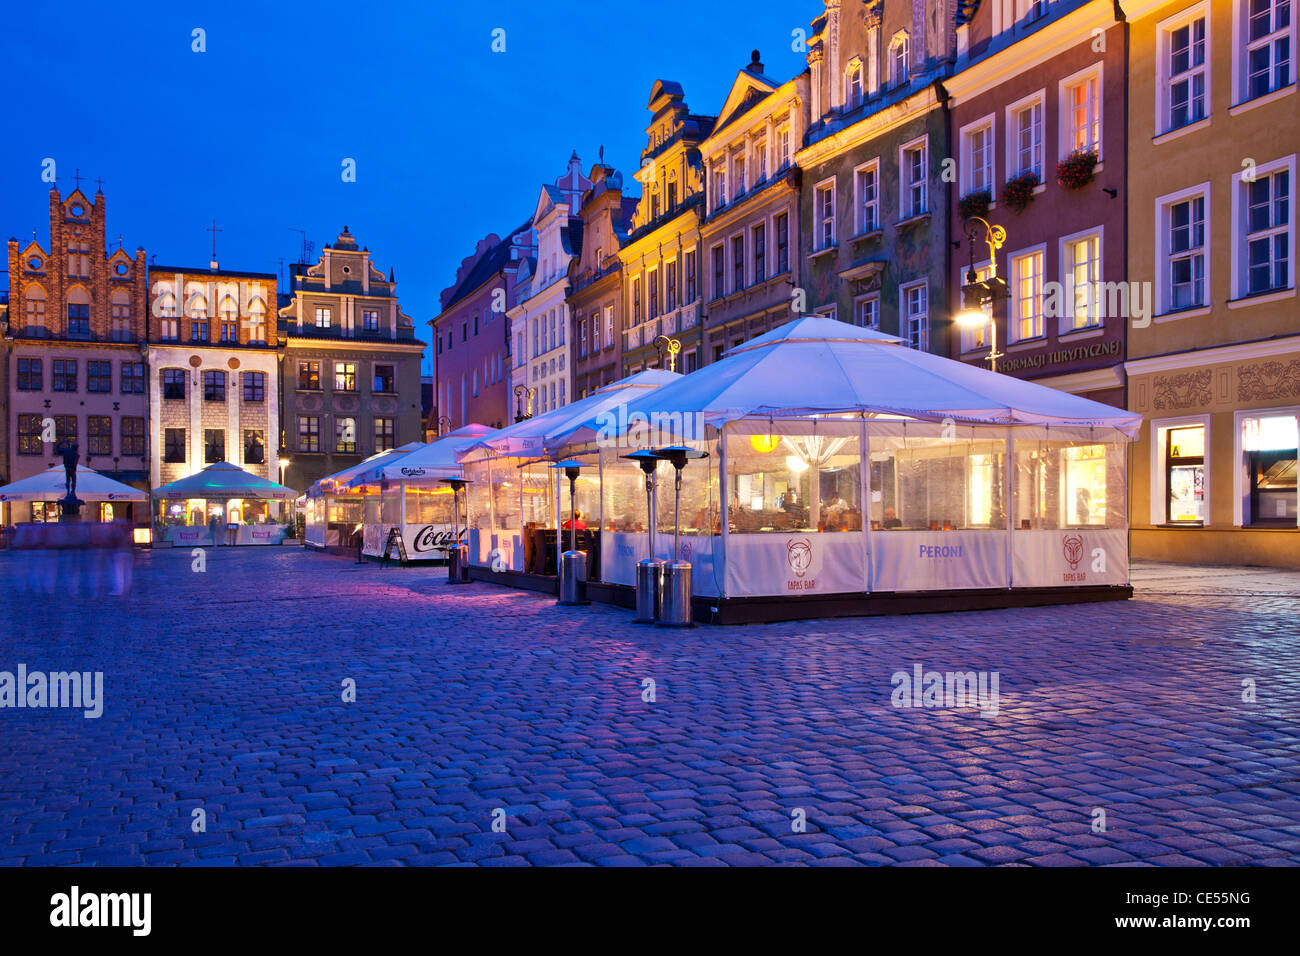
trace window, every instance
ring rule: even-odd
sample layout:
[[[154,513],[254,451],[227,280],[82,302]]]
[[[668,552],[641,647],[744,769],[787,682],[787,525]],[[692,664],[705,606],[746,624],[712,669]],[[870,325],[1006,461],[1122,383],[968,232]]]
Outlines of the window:
[[[1037,175],[1041,183],[1043,176],[1043,107],[1042,94],[1040,93],[1008,108],[1007,113],[1008,157],[1008,178],[1031,172]]]
[[[754,280],[755,284],[764,282],[767,278],[766,265],[766,224],[760,223],[752,228],[752,240],[754,251]]]
[[[334,390],[350,392],[357,390],[357,367],[355,362],[334,362]]]
[[[652,320],[660,315],[659,284],[658,268],[651,268],[646,270],[646,284],[648,296],[648,318]]]
[[[928,318],[928,287],[924,280],[917,283],[901,287],[904,313],[902,336],[909,347],[923,351],[928,350],[929,323]]]
[[[1254,526],[1295,527],[1297,522],[1297,415],[1293,412],[1283,414],[1273,411],[1269,413],[1258,413],[1242,418],[1240,436],[1246,481],[1244,491],[1242,524]]]
[[[632,280],[631,292],[633,324],[639,324],[642,320],[641,289],[641,276],[635,276]]]
[[[76,441],[78,436],[78,423],[76,415],[54,415],[56,444],[65,439]]]
[[[203,398],[205,402],[226,402],[226,372],[219,370],[204,370],[203,375]]]
[[[1089,235],[1065,238],[1062,242],[1062,259],[1064,272],[1065,300],[1061,326],[1063,332],[1099,326],[1102,322],[1100,313],[1101,293],[1101,235],[1094,233]]]
[[[961,130],[962,157],[961,182],[960,190],[963,195],[985,191],[995,195],[994,174],[995,165],[993,131],[993,116],[988,116]]]
[[[606,341],[606,347],[612,347],[616,344],[614,336],[614,310],[613,306],[605,306],[605,313]]]
[[[119,342],[129,341],[133,338],[131,329],[132,313],[129,297],[124,290],[113,291],[110,301],[110,336],[112,341]]]
[[[598,310],[593,312],[590,319],[591,329],[591,351],[593,355],[602,348],[601,340],[602,338],[601,325],[601,312]]]
[[[43,454],[42,417],[37,414],[18,414],[18,431],[17,454],[34,456]]]
[[[43,375],[42,360],[38,358],[17,358],[17,389],[21,391],[41,391],[43,387]]]
[[[856,298],[854,302],[854,323],[861,327],[875,330],[879,330],[879,308],[880,302],[879,293]]]
[[[52,363],[52,386],[54,392],[70,392],[74,393],[78,391],[78,372],[76,360],[54,359]]]
[[[186,459],[186,430],[182,428],[165,428],[164,433],[164,461],[170,463],[184,463]]]
[[[124,457],[143,457],[145,453],[145,418],[136,416],[123,416],[121,420],[120,454]]]
[[[145,390],[145,364],[141,362],[123,361],[120,367],[120,394],[143,394]]]
[[[249,318],[246,323],[249,328],[249,342],[261,344],[266,343],[266,328],[265,309],[260,300],[253,300],[249,306]]]
[[[1291,0],[1237,0],[1241,5],[1240,14],[1244,19],[1241,41],[1244,47],[1237,52],[1242,73],[1241,93],[1237,98],[1238,102],[1253,99],[1283,88],[1293,82],[1292,61],[1295,38],[1295,27]]]
[[[861,106],[864,100],[864,85],[862,63],[856,58],[850,62],[845,75],[845,110],[851,111]]]
[[[374,369],[372,388],[374,392],[392,393],[396,391],[395,386],[395,375],[394,366],[390,364],[375,364]]]
[[[479,333],[479,315],[476,313],[473,317],[473,333],[476,337]]]
[[[200,315],[195,315],[191,317],[191,342],[205,342],[209,341],[209,324],[208,320]]]
[[[348,417],[338,417],[335,422],[335,451],[341,453],[356,453],[356,422],[354,418]]]
[[[298,366],[298,390],[320,390],[320,361],[299,361]]]
[[[112,420],[110,416],[88,415],[87,420],[87,454],[93,456],[112,456]]]
[[[1160,264],[1156,309],[1162,314],[1201,307],[1208,304],[1207,249],[1209,183],[1157,200],[1157,258]]]
[[[900,203],[904,219],[908,219],[928,212],[928,195],[927,140],[923,139],[905,146],[900,150],[900,172],[901,192]]]
[[[1044,265],[1044,252],[1040,249],[1011,258],[1011,297],[1010,341],[1016,341],[1044,336],[1044,304],[1043,297]]]
[[[778,169],[783,170],[790,166],[792,153],[791,148],[791,132],[790,127],[787,123],[778,127],[776,132]]]
[[[855,229],[857,235],[864,235],[880,229],[879,208],[879,161],[873,161],[855,169],[855,208],[856,212]]]
[[[111,393],[112,389],[111,362],[107,361],[88,360],[86,364],[87,370],[87,393]]]
[[[906,31],[901,31],[895,35],[891,41],[889,52],[889,63],[890,85],[896,87],[908,83],[910,69],[909,56],[910,41]]]
[[[68,328],[67,333],[70,338],[88,338],[90,334],[89,317],[89,303],[70,303],[67,308],[68,312]]]
[[[162,380],[163,398],[171,400],[184,400],[186,396],[186,372],[181,369],[163,369],[162,374]]]
[[[330,328],[332,323],[332,309],[328,307],[315,307],[315,324],[317,328]]]
[[[379,325],[379,311],[371,309],[363,309],[362,313],[363,321],[363,331],[368,332],[374,332],[378,331]]]
[[[316,453],[320,451],[320,416],[298,416],[298,451]]]
[[[204,429],[204,457],[205,463],[221,462],[226,460],[225,449],[225,431],[221,429]]]
[[[731,162],[732,170],[733,193],[735,197],[743,196],[746,190],[746,166],[743,151],[733,153]]]
[[[762,131],[753,134],[753,154],[755,158],[755,184],[766,182],[768,171],[768,163],[766,137]]]
[[[714,167],[713,174],[713,209],[721,208],[726,202],[726,175],[725,164],[721,161]]]
[[[387,451],[395,448],[395,419],[387,417],[376,417],[374,421],[375,439],[375,452]]]
[[[245,429],[243,433],[243,461],[248,464],[261,464],[265,462],[265,445],[264,434],[262,430]]]
[[[814,211],[816,244],[816,250],[823,250],[834,246],[836,242],[835,191],[835,180],[831,179],[817,185],[815,189]]]
[[[745,243],[743,234],[732,237],[731,242],[732,264],[732,291],[739,291],[746,287]]]
[[[47,337],[49,332],[46,326],[46,314],[47,298],[43,289],[34,286],[28,289],[24,297],[25,308],[26,334],[32,337]]]
[[[1157,130],[1167,132],[1199,121],[1209,116],[1209,69],[1207,23],[1208,6],[1201,4],[1159,24],[1157,38]]]
[[[588,340],[588,323],[586,318],[582,317],[579,322],[578,356],[583,357],[587,354]]]
[[[725,256],[724,247],[719,243],[711,248],[712,268],[712,279],[711,298],[715,300],[723,298],[724,294]]]
[[[1101,141],[1102,110],[1100,96],[1101,82],[1101,65],[1061,81],[1061,155],[1090,151],[1102,158]]]
[[[90,277],[90,247],[88,243],[82,242],[69,242],[66,247],[67,261],[67,276],[72,277]]]
[[[243,398],[244,403],[260,403],[265,401],[265,373],[257,371],[246,371],[242,374]]]
[[[234,297],[227,293],[223,295],[218,306],[219,326],[219,340],[224,343],[238,343],[237,323],[238,317],[238,307]]]
[[[673,312],[678,306],[678,277],[679,265],[676,259],[665,262],[664,271],[664,284],[665,312]]]
[[[787,213],[781,213],[775,217],[774,223],[777,257],[776,274],[779,275],[790,271],[789,244],[789,218]]]
[[[1295,158],[1293,154],[1289,159],[1256,167],[1248,182],[1245,172],[1234,174],[1234,230],[1239,242],[1233,263],[1238,298],[1291,288],[1294,284],[1295,221],[1294,183]]]

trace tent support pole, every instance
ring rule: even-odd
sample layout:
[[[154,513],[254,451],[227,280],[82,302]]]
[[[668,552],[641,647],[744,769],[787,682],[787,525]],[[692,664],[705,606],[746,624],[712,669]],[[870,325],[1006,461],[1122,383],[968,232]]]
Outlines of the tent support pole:
[[[729,528],[729,513],[730,495],[728,485],[727,460],[727,437],[726,424],[719,431],[719,491],[721,566],[722,573],[719,585],[720,597],[725,599],[727,595],[727,584]],[[719,563],[717,554],[714,560],[716,574]]]
[[[1006,542],[1007,586],[1010,590],[1013,585],[1013,563],[1014,557],[1013,532],[1015,498],[1013,484],[1015,471],[1014,456],[1014,439],[1009,430],[1006,445],[1003,481],[1005,501],[1006,523]]]
[[[871,538],[871,482],[869,437],[865,416],[860,419],[860,513],[862,517],[860,534],[862,538],[864,553],[864,591],[871,593],[872,569]]]

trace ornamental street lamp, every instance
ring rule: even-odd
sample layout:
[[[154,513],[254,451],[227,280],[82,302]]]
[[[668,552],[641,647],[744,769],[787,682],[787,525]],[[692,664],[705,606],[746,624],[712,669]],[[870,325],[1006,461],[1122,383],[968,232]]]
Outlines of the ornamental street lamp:
[[[516,410],[515,423],[533,417],[533,403],[537,395],[537,388],[531,388],[521,383],[515,386],[514,391],[516,398]]]
[[[996,362],[1002,356],[997,347],[997,327],[992,307],[1000,300],[1010,298],[1007,283],[997,275],[996,253],[1007,239],[1005,227],[991,224],[979,216],[966,218],[964,225],[969,244],[970,262],[962,289],[962,307],[953,320],[962,327],[976,328],[988,325],[990,332],[990,347],[988,356],[991,370],[996,371]],[[984,231],[983,239],[989,250],[989,277],[980,281],[974,265],[974,249],[976,240],[980,238],[980,226]]]
[[[659,364],[661,368],[666,368],[670,371],[675,371],[676,360],[681,348],[680,340],[661,334],[651,342],[659,354]]]

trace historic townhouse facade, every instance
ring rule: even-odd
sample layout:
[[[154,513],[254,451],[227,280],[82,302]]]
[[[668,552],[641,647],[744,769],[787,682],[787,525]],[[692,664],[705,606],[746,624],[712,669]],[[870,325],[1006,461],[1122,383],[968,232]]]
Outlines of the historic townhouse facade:
[[[618,251],[626,241],[637,199],[622,195],[622,173],[604,164],[603,160],[593,166],[588,177],[593,185],[583,195],[579,212],[583,238],[581,253],[570,262],[568,306],[573,325],[570,331],[573,343],[573,396],[579,399],[621,378],[623,337],[622,280]]]
[[[568,170],[552,184],[543,184],[532,218],[537,244],[536,256],[522,263],[516,280],[515,304],[509,312],[513,360],[509,369],[512,387],[521,384],[535,391],[533,410],[540,413],[567,405],[572,399],[572,370],[567,299],[570,262],[582,251],[582,221],[577,215],[582,195],[592,184],[582,172],[576,151],[570,157]]]
[[[499,427],[513,420],[516,412],[511,390],[511,346],[509,310],[515,306],[516,280],[520,264],[536,251],[531,219],[502,239],[493,232],[477,243],[474,252],[461,262],[453,285],[441,293],[441,313],[429,322],[434,345],[433,408],[430,414],[429,430],[437,435],[473,422]]]
[[[1154,317],[1131,325],[1127,366],[1129,407],[1146,418],[1139,440],[1131,449],[1132,549],[1135,557],[1231,564],[1300,565],[1300,532],[1297,528],[1297,418],[1300,414],[1300,307],[1296,283],[1298,153],[1297,30],[1294,4],[1283,0],[1204,2],[1137,0],[1123,4],[1130,23],[1129,104],[1129,277],[1154,286]]]
[[[106,200],[101,190],[91,200],[78,187],[64,199],[56,187],[49,192],[50,242],[48,249],[34,239],[23,247],[13,237],[8,242],[9,318],[6,339],[6,381],[7,480],[14,482],[45,470],[56,462],[56,444],[65,439],[78,443],[81,463],[137,487],[147,488],[148,439],[145,364],[141,354],[146,332],[146,262],[142,246],[132,256],[121,248],[110,250],[106,238]],[[12,521],[44,520],[55,516],[51,505],[13,505],[7,518]],[[115,503],[111,515],[147,522],[147,509]]]
[[[1127,121],[1126,92],[1127,30],[1114,5],[1100,0],[1021,5],[985,1],[957,29],[958,58],[945,85],[950,98],[950,126],[957,178],[950,190],[952,311],[961,309],[960,289],[973,263],[978,279],[989,278],[991,265],[983,227],[977,224],[973,253],[965,227],[967,216],[978,216],[1006,229],[1005,243],[997,253],[996,272],[1007,284],[1010,297],[985,310],[994,324],[982,327],[949,326],[950,355],[987,368],[992,344],[997,346],[996,370],[1123,408],[1126,328],[1131,317],[1149,305],[1142,289],[1128,287],[1125,239]]]
[[[214,260],[208,269],[161,265],[150,266],[148,360],[150,437],[150,480],[153,488],[186,477],[213,463],[227,461],[264,478],[279,481],[279,361],[273,321],[276,304],[276,276],[272,274],[222,270]]]
[[[910,347],[946,354],[950,319],[948,203],[943,161],[949,155],[947,94],[942,84],[954,47],[952,3],[916,3],[891,0],[847,4],[826,0],[824,15],[814,21],[807,57],[810,70],[810,126],[804,145],[794,156],[802,172],[801,200],[802,266],[799,287],[804,294],[802,309],[897,335]]]
[[[710,136],[700,145],[706,179],[707,208],[700,229],[707,296],[703,326],[703,362],[714,362],[729,348],[790,320],[801,252],[799,221],[800,170],[794,164],[794,155],[807,127],[809,80],[806,72],[783,84],[765,76],[756,49],[749,64],[739,71]]]
[[[706,191],[700,146],[712,131],[716,117],[691,114],[679,83],[663,79],[653,82],[648,108],[652,114],[639,170],[634,174],[642,189],[628,240],[618,251],[623,279],[623,309],[625,317],[623,375],[667,364],[655,340],[663,334],[680,344],[675,368],[682,372],[694,371],[701,363],[700,303],[703,296],[699,226]]]
[[[289,457],[284,484],[299,490],[374,453],[422,439],[421,368],[425,343],[415,337],[412,319],[400,310],[392,269],[386,277],[345,227],[333,245],[326,244],[316,265],[291,267],[291,299],[278,313],[283,382],[280,394],[284,453]]]

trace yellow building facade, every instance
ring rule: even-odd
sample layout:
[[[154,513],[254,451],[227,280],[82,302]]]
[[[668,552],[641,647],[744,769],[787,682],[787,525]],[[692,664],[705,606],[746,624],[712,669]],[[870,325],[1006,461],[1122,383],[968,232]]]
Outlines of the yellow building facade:
[[[1284,0],[1206,0],[1124,3],[1129,26],[1128,264],[1130,281],[1148,283],[1155,302],[1149,319],[1130,319],[1127,366],[1129,407],[1146,418],[1130,459],[1133,557],[1198,563],[1300,566],[1296,471],[1300,392],[1300,306],[1296,285],[1296,168],[1300,142],[1296,77],[1297,39],[1293,6]]]

